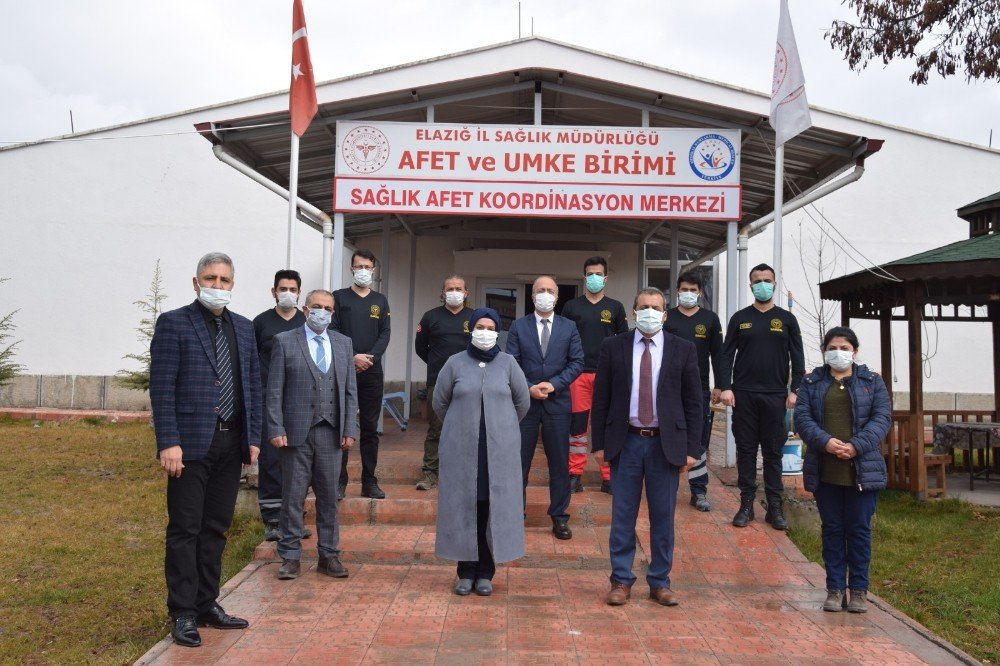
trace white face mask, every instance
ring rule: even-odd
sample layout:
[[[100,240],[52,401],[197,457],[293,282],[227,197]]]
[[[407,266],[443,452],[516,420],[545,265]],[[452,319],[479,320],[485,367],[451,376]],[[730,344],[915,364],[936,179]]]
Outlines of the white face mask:
[[[355,270],[353,275],[355,284],[363,288],[369,287],[371,285],[373,277],[373,271],[368,269],[363,268]]]
[[[691,292],[680,292],[678,295],[678,302],[680,306],[687,308],[692,308],[696,306],[699,298],[698,294]]]
[[[836,371],[844,371],[851,367],[853,363],[853,352],[844,350],[829,350],[824,353],[824,362]]]
[[[231,291],[206,287],[199,285],[199,290],[198,299],[205,307],[211,310],[218,310],[224,308],[230,304],[232,294]]]
[[[445,293],[445,301],[448,306],[453,307],[457,307],[463,304],[465,300],[465,295],[463,292],[449,291]]]
[[[283,292],[279,292],[277,296],[277,305],[284,309],[293,309],[297,307],[298,295],[289,291],[285,291]]]
[[[331,321],[332,313],[322,308],[317,308],[313,309],[310,309],[307,318],[307,322],[310,328],[318,332],[325,331]]]
[[[556,295],[546,292],[539,292],[534,295],[533,300],[536,310],[543,313],[547,313],[553,311],[556,301]]]
[[[472,344],[479,349],[487,352],[495,346],[498,336],[497,331],[485,329],[477,329],[472,331],[471,338]]]
[[[663,325],[663,312],[650,308],[635,311],[636,324],[638,329],[643,333],[649,335],[654,335],[662,329]]]

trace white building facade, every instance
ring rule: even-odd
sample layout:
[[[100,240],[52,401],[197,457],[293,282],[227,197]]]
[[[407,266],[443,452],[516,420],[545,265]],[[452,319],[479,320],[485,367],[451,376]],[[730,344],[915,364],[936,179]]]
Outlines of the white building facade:
[[[26,375],[0,394],[0,406],[142,408],[144,398],[115,389],[108,377],[134,363],[121,357],[143,350],[135,331],[142,313],[132,303],[144,297],[159,259],[168,309],[183,306],[195,297],[191,281],[198,258],[208,251],[225,251],[235,260],[236,280],[232,309],[251,318],[274,304],[269,293],[274,272],[285,267],[287,201],[220,161],[194,125],[213,123],[222,137],[227,129],[219,118],[243,119],[239,132],[251,132],[253,122],[287,113],[287,94],[278,93],[87,133],[0,149],[0,278],[0,315],[16,309],[17,359]],[[345,254],[355,247],[369,247],[382,262],[381,287],[391,304],[393,333],[386,359],[386,381],[422,383],[426,368],[412,353],[412,331],[423,312],[438,305],[442,279],[453,272],[465,275],[473,304],[482,304],[490,293],[511,293],[524,314],[524,288],[540,273],[555,274],[559,283],[582,293],[582,261],[597,253],[610,261],[609,295],[629,305],[641,283],[669,287],[672,257],[680,263],[712,255],[700,265],[714,267],[713,307],[726,316],[727,268],[725,222],[697,222],[671,232],[671,225],[586,222],[587,234],[574,234],[574,222],[510,219],[476,223],[461,219],[421,222],[386,214],[384,222],[348,219]],[[814,107],[813,126],[833,134],[885,141],[865,162],[862,178],[784,218],[784,281],[795,298],[807,348],[817,348],[820,334],[804,313],[815,310],[816,282],[966,238],[968,226],[954,215],[956,208],[999,190],[1000,150],[965,144]],[[321,84],[317,90],[321,108],[348,100],[395,109],[383,120],[412,120],[479,123],[497,122],[479,115],[490,102],[438,105],[438,116],[417,107],[427,89],[445,100],[457,82],[521,88],[536,76],[546,84],[538,99],[559,100],[559,85],[573,85],[597,107],[611,100],[595,81],[649,93],[648,100],[612,117],[620,126],[671,125],[655,111],[664,96],[686,101],[685,126],[692,126],[693,108],[736,110],[759,121],[745,138],[767,148],[767,95],[538,38],[532,38]],[[925,328],[925,390],[942,394],[942,407],[976,406],[977,394],[993,394],[989,325],[929,322]],[[323,275],[323,235],[303,223],[298,227],[293,267],[302,273],[304,290],[347,281],[348,275]],[[310,132],[328,132],[329,156],[304,144],[303,192],[333,188],[326,179],[334,148],[333,124],[314,124]],[[601,124],[553,102],[539,113],[543,124]],[[877,323],[856,322],[864,361],[878,369]],[[771,261],[772,233],[769,227],[749,240],[747,266]],[[287,166],[262,154],[250,157],[234,153],[271,180],[287,179]],[[805,186],[848,174],[819,174],[823,158],[818,152],[814,162],[802,162]],[[893,386],[905,392],[907,383],[901,355]],[[539,120],[528,107],[514,125]],[[311,202],[332,215],[330,196]],[[905,351],[905,330],[900,323],[895,348]],[[839,324],[839,313],[827,303],[829,325]],[[749,295],[746,275],[738,275],[738,290]],[[412,101],[413,109],[394,102],[402,93]],[[790,194],[798,190],[793,167]],[[815,252],[825,236],[822,260]]]

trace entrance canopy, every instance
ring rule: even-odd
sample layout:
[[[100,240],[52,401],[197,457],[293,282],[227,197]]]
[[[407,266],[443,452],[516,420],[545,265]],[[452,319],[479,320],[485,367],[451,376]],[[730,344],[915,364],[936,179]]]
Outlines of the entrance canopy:
[[[767,96],[536,37],[323,83],[317,87],[320,103],[318,115],[301,141],[298,196],[321,210],[331,214],[337,120],[356,120],[522,126],[559,125],[725,129],[740,130],[742,205],[741,228],[773,212],[774,134],[761,110],[767,110]],[[585,249],[612,242],[657,243],[675,245],[680,259],[695,260],[716,254],[726,247],[726,223],[693,221],[668,224],[655,220],[577,220],[565,218],[504,218],[485,216],[391,215],[388,222],[392,231],[403,229],[417,236],[444,235],[466,239],[470,247],[557,249]],[[206,138],[271,182],[287,188],[290,156],[288,110],[198,124]],[[814,126],[785,145],[786,204],[851,168],[878,149],[882,142]],[[383,233],[386,214],[350,213],[345,216],[346,241]],[[708,100],[730,99],[736,106],[725,106]]]

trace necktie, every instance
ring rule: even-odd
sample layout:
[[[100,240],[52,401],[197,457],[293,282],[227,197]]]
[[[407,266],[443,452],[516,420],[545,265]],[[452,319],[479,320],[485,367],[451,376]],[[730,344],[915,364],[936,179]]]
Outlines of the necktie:
[[[218,407],[219,418],[224,421],[230,420],[234,411],[234,389],[230,351],[227,339],[223,331],[223,322],[221,317],[214,317],[217,333],[215,342],[216,346],[216,356],[220,388],[220,399]]]
[[[642,341],[645,345],[640,364],[638,419],[641,424],[645,426],[650,425],[653,421],[652,376],[652,362],[650,348],[651,340],[643,337]]]
[[[323,342],[323,335],[317,335],[313,338],[317,344],[316,363],[317,366],[321,372],[326,373],[328,368],[328,362],[325,356],[325,348]]]
[[[543,326],[540,339],[541,350],[543,358],[545,357],[550,337],[549,320],[544,318],[543,317],[542,322]]]

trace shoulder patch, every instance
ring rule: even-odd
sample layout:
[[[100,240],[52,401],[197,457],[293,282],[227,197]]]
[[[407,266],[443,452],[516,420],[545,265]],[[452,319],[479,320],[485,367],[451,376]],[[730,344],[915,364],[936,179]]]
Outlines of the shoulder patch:
[[[751,329],[752,327],[752,322],[742,322],[744,323],[740,323],[738,329],[741,330]]]

